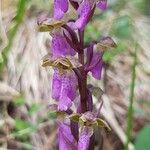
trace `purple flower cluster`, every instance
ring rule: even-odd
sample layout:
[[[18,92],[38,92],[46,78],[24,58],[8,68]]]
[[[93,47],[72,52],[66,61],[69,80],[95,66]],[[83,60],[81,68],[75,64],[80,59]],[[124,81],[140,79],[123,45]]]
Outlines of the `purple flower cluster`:
[[[58,116],[57,122],[58,126],[58,137],[59,149],[66,150],[78,150],[76,149],[83,150],[94,149],[94,128],[97,127],[103,128],[110,129],[106,122],[99,118],[98,117],[97,113],[93,111],[92,86],[87,85],[87,75],[90,73],[97,80],[101,79],[101,74],[103,66],[103,62],[102,57],[106,49],[117,46],[110,37],[104,37],[97,41],[92,41],[85,45],[84,40],[84,31],[86,26],[92,17],[96,8],[99,8],[104,11],[107,7],[107,0],[54,0],[54,8],[53,17],[49,17],[48,15],[41,15],[38,19],[39,31],[44,32],[49,32],[52,38],[50,46],[50,52],[43,59],[42,67],[52,67],[54,71],[52,85],[52,97],[56,102],[56,104],[51,105],[51,110],[55,111]],[[71,4],[76,11],[76,20],[70,19],[66,21],[65,16]]]

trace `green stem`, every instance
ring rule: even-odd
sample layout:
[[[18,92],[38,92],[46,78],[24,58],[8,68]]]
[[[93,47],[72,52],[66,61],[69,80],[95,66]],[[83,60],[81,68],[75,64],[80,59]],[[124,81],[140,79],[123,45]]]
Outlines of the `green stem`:
[[[136,73],[137,57],[137,45],[136,43],[134,55],[134,59],[132,67],[132,73],[131,77],[132,77],[130,90],[129,105],[128,109],[127,122],[127,134],[126,132],[127,137],[127,141],[125,146],[125,150],[128,150],[129,149],[128,145],[129,147],[129,143],[131,140],[132,128],[133,112],[133,108],[134,92],[135,87]]]

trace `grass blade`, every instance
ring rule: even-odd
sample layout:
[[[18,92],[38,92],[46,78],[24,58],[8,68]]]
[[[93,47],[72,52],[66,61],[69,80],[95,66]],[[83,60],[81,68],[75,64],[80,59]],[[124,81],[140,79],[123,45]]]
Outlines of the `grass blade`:
[[[126,132],[127,137],[127,141],[125,146],[125,150],[128,150],[129,149],[128,145],[129,147],[129,143],[131,140],[132,127],[133,113],[133,108],[134,92],[135,87],[136,73],[137,57],[137,45],[136,43],[135,49],[132,68],[131,82],[130,91],[129,104],[127,118],[127,134]]]

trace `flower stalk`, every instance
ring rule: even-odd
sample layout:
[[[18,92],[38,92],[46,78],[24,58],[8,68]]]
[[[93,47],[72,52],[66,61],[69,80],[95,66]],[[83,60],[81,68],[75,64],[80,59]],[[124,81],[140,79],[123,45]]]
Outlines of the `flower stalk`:
[[[87,97],[86,99],[87,91],[86,93],[87,85],[87,74],[84,69],[84,29],[83,31],[81,30],[78,31],[80,40],[80,46],[78,54],[78,57],[79,61],[82,65],[82,68],[81,66],[80,71],[82,75],[82,80],[78,79],[79,82],[78,83],[79,87],[79,91],[81,98],[80,97],[81,105],[81,112],[83,113],[87,111],[87,103],[86,101]]]

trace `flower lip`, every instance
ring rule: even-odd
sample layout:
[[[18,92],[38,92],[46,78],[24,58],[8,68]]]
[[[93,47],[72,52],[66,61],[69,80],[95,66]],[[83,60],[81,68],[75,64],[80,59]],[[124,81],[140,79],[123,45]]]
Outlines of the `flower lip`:
[[[73,102],[77,94],[77,85],[78,87],[77,79],[75,73],[71,70],[63,71],[65,70],[54,69],[53,79],[52,84],[52,98],[55,99],[58,103],[58,110],[62,111],[66,111],[71,108],[72,104],[72,100]]]

